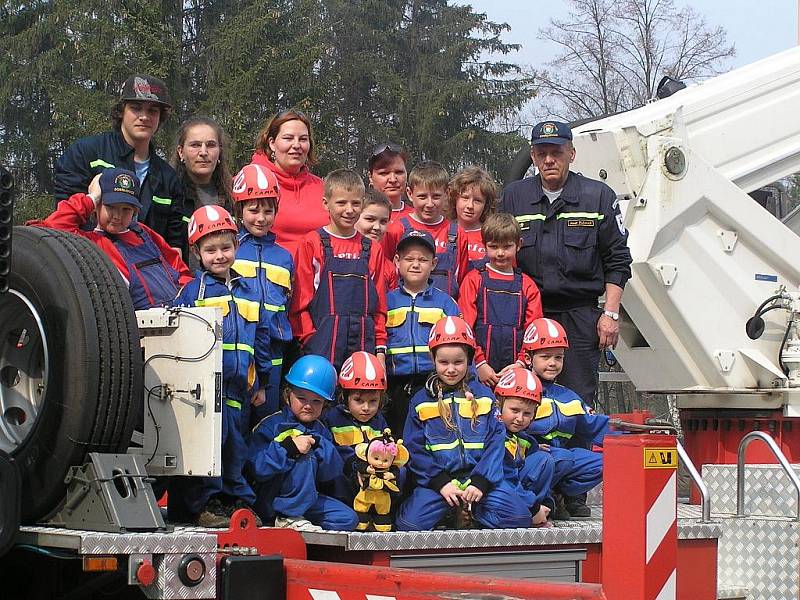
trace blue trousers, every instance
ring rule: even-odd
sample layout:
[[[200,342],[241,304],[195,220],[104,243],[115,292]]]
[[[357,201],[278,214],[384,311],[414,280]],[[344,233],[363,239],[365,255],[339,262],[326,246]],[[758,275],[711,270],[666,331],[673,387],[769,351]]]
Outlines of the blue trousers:
[[[529,527],[531,523],[531,513],[525,502],[506,481],[502,481],[478,502],[472,506],[473,517],[481,526],[492,529]],[[400,506],[395,522],[397,531],[413,531],[432,530],[446,514],[450,508],[438,491],[423,487],[417,487],[411,493],[410,497]]]
[[[271,520],[277,515],[293,517],[302,517],[326,530],[354,531],[358,523],[358,518],[354,510],[339,500],[319,493],[317,489],[317,459],[311,453],[296,460],[291,471],[259,485],[257,491],[256,511],[263,520]]]
[[[553,489],[567,496],[577,496],[587,492],[599,484],[602,480],[602,454],[581,448],[563,448],[551,447],[550,451],[555,461],[555,471],[552,483]]]
[[[242,433],[243,429],[242,421],[249,416],[240,409],[232,407],[223,402],[222,421],[222,477],[204,477],[198,481],[187,485],[184,494],[185,505],[188,511],[193,514],[199,514],[204,509],[211,497],[220,494],[228,496],[235,500],[241,500],[249,505],[254,505],[256,498],[255,494],[243,475],[243,469],[247,454],[247,446]]]
[[[526,502],[530,509],[543,504],[553,509],[555,504],[551,494],[552,482],[555,470],[555,461],[550,453],[539,450],[527,456],[523,466],[519,473],[519,479],[523,491],[518,493]]]
[[[270,369],[268,381],[265,390],[265,402],[261,406],[252,406],[249,422],[250,429],[255,427],[266,417],[280,410],[281,406],[280,401],[281,367],[276,365]]]

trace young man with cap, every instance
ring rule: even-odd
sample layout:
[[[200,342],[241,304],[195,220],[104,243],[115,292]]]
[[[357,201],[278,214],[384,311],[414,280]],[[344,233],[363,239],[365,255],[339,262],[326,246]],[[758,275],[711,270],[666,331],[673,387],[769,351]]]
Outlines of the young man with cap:
[[[192,275],[177,251],[173,248],[155,231],[134,219],[141,207],[139,199],[140,185],[137,177],[133,172],[123,169],[107,169],[92,179],[88,187],[88,193],[78,193],[59,203],[56,211],[42,221],[32,223],[81,235],[97,245],[106,253],[117,268],[128,286],[135,310],[168,304],[175,298],[180,286],[192,280]],[[97,226],[89,232],[82,229],[93,216]]]
[[[541,293],[544,316],[557,320],[564,326],[570,341],[559,382],[575,391],[590,408],[595,405],[600,349],[614,346],[618,339],[620,301],[624,286],[631,275],[631,257],[616,194],[608,185],[571,171],[569,167],[576,157],[569,124],[546,120],[533,127],[531,142],[531,157],[538,172],[535,176],[511,183],[504,189],[500,210],[514,215],[522,228],[522,244],[517,256],[517,264],[522,271],[533,278]],[[604,308],[598,308],[598,298],[605,294]]]
[[[184,217],[184,191],[174,170],[156,154],[152,139],[171,111],[172,103],[164,81],[148,75],[134,75],[123,84],[119,100],[111,110],[112,131],[82,138],[71,145],[55,163],[54,176],[55,200],[59,202],[85,190],[94,176],[106,169],[121,168],[134,172],[141,183],[139,220],[161,235],[171,247],[186,251],[186,227]]]
[[[449,295],[434,286],[431,281],[431,274],[437,263],[435,241],[429,232],[410,229],[398,241],[394,262],[400,274],[400,285],[387,293],[387,338],[386,365],[388,376],[388,394],[390,401],[385,412],[389,426],[397,436],[402,432],[410,398],[425,385],[425,381],[433,371],[433,365],[428,350],[428,337],[432,326],[444,316],[460,316],[459,307]]]

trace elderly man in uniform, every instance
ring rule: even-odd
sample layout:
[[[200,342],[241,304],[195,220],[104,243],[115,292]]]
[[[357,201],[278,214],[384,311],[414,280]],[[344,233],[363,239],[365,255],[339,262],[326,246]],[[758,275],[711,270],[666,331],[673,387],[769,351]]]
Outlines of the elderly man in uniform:
[[[614,191],[607,185],[570,171],[569,167],[575,157],[572,132],[567,124],[555,121],[546,121],[536,125],[532,130],[531,156],[538,175],[509,184],[503,192],[500,209],[514,215],[522,229],[522,247],[517,256],[518,266],[535,281],[541,291],[544,315],[559,321],[566,330],[570,345],[558,383],[575,390],[590,407],[594,406],[598,380],[597,375],[601,349],[615,346],[618,338],[620,301],[624,286],[630,275],[631,256],[627,244],[627,235]],[[605,294],[605,305],[599,309],[599,297]],[[575,508],[578,513],[588,513],[584,500],[583,508]],[[572,506],[580,506],[580,499],[574,499]]]

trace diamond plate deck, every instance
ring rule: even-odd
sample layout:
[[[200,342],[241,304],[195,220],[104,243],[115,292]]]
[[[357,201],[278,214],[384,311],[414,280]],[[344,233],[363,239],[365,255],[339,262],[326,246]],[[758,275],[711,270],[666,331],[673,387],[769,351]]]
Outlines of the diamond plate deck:
[[[745,465],[745,514],[784,517],[796,516],[797,508],[797,494],[788,477],[780,465]],[[703,478],[707,485],[713,501],[712,507],[715,512],[736,513],[736,465],[709,464],[703,466],[702,472]],[[800,465],[793,465],[796,473],[800,476]]]

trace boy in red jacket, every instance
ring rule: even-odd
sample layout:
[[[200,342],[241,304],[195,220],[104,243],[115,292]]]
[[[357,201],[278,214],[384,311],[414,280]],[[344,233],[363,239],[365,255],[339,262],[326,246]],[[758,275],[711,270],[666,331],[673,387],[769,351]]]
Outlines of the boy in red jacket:
[[[323,203],[330,216],[330,224],[306,235],[299,244],[295,258],[296,269],[290,317],[293,332],[300,342],[305,353],[324,356],[339,370],[347,357],[357,351],[374,352],[383,363],[386,344],[386,310],[385,259],[380,246],[358,232],[355,227],[361,213],[365,191],[363,180],[353,171],[346,168],[332,171],[325,179]]]

